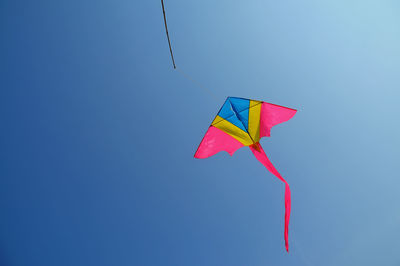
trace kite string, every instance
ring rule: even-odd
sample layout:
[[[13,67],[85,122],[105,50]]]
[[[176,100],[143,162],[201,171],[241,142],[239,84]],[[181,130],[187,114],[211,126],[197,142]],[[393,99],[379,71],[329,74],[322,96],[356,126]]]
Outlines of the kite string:
[[[171,43],[168,31],[167,23],[166,19],[166,15],[164,6],[164,2],[165,1],[161,0],[163,15],[165,28],[168,41],[169,47],[170,52],[173,65],[174,69],[176,69],[175,61],[174,59]]]
[[[176,67],[176,66],[172,49],[172,47],[170,39],[167,25],[166,14],[164,4],[164,0],[161,0],[162,9],[163,13],[164,22],[166,34],[169,46],[170,53],[174,69],[181,73],[186,79],[190,81],[198,87],[202,89],[208,93],[213,99],[218,100],[214,92],[206,87],[189,75]]]
[[[188,74],[183,71],[179,68],[176,67],[175,69],[184,77],[189,81],[191,82],[199,88],[206,92],[208,92],[206,93],[212,97],[212,98],[218,102],[219,102],[219,100],[216,95],[215,92],[208,88],[192,77]]]

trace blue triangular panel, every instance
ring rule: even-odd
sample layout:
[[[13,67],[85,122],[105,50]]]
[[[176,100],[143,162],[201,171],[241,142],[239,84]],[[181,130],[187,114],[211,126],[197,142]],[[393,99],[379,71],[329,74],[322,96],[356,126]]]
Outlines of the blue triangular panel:
[[[241,98],[232,97],[228,97],[228,99],[232,104],[236,111],[239,113],[249,108],[250,100]]]
[[[249,113],[249,109],[245,109],[245,110],[240,112],[239,115],[239,117],[242,122],[246,128],[246,131],[248,131],[248,121]]]
[[[231,110],[231,105],[228,99],[227,99],[222,107],[219,112],[218,115],[223,118],[226,119],[229,117],[234,116],[234,113],[232,109]]]
[[[218,114],[221,117],[227,120],[238,127],[245,131],[247,131],[248,123],[248,110],[250,101],[245,99],[228,97]]]

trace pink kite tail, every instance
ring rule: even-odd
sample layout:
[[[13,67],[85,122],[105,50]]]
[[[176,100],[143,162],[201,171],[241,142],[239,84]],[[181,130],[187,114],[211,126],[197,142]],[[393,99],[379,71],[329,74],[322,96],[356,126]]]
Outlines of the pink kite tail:
[[[284,232],[285,246],[288,253],[289,251],[288,234],[291,206],[291,195],[290,188],[288,184],[285,179],[281,176],[270,161],[259,143],[257,143],[250,146],[249,146],[251,150],[257,159],[273,174],[283,182],[285,183],[285,227]]]

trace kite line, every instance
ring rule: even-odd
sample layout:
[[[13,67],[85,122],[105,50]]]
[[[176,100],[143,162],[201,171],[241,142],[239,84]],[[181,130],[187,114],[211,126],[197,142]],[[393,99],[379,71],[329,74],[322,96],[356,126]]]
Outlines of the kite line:
[[[203,89],[208,94],[215,100],[219,102],[215,93],[210,89],[206,87],[198,81],[192,77],[188,74],[184,72],[179,68],[175,68],[179,73],[189,81],[191,82],[199,88]]]
[[[172,61],[173,67],[176,70],[185,78],[189,81],[191,82],[199,88],[207,92],[210,96],[216,100],[218,100],[214,92],[210,89],[203,85],[198,81],[186,73],[176,66],[175,62],[171,43],[168,30],[166,16],[165,8],[164,4],[164,0],[161,0],[163,14],[165,29],[168,42],[169,46],[170,53]]]
[[[171,44],[169,35],[168,30],[166,18],[166,15],[164,6],[164,2],[165,1],[161,0],[162,7],[164,20],[164,23],[167,37],[170,51],[172,61],[174,69],[176,69],[175,61],[174,58]]]

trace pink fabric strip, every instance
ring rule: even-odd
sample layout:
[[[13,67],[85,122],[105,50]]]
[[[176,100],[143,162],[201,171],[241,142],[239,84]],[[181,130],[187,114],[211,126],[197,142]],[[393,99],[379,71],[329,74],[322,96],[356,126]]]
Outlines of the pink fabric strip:
[[[285,246],[288,253],[289,251],[288,235],[291,206],[291,195],[290,188],[287,182],[286,181],[275,168],[268,158],[264,151],[259,143],[256,143],[257,146],[252,146],[254,145],[249,146],[251,150],[257,159],[273,174],[283,182],[285,183],[285,227],[284,232]]]

